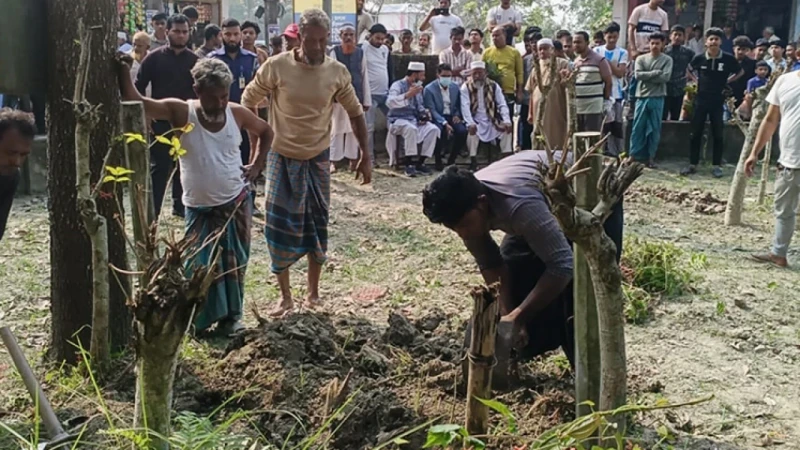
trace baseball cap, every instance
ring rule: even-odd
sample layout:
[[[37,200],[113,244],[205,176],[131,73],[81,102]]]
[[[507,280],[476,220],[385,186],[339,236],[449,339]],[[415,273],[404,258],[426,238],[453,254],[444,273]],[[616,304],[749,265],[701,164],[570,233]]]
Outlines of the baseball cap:
[[[293,23],[287,26],[282,35],[287,37],[290,38],[297,39],[299,35],[299,28],[297,24]]]

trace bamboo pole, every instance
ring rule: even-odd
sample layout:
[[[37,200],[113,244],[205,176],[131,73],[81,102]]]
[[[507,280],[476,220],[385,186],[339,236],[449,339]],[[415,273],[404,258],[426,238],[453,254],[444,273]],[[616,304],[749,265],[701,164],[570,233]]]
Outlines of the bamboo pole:
[[[121,123],[123,132],[137,134],[144,138],[144,142],[137,140],[126,140],[125,149],[125,163],[127,168],[134,172],[130,175],[129,189],[131,201],[132,222],[134,235],[134,249],[137,259],[137,269],[144,272],[150,264],[149,253],[145,247],[148,241],[146,237],[154,220],[154,210],[150,180],[149,148],[146,144],[147,132],[143,104],[138,101],[127,101],[121,103]]]
[[[595,294],[589,267],[584,250],[579,245],[573,245],[574,259],[574,275],[573,279],[574,295],[574,315],[576,374],[575,380],[576,388],[576,415],[581,416],[591,413],[591,407],[581,404],[588,401],[599,404],[601,377],[599,328]],[[599,202],[597,187],[602,168],[602,158],[592,157],[586,160],[584,166],[592,169],[574,180],[574,184],[577,206],[590,212]],[[592,148],[593,144],[600,140],[601,132],[580,132],[573,135],[573,148],[575,152],[575,161]]]
[[[763,205],[765,201],[767,183],[769,179],[769,173],[773,140],[771,137],[767,142],[764,152],[764,155],[762,163],[762,171],[761,178],[759,182],[759,189],[757,199],[757,205]]]
[[[467,393],[466,427],[470,435],[483,435],[488,433],[488,420],[489,408],[477,399],[491,399],[491,389],[492,369],[495,363],[495,345],[497,325],[499,317],[499,286],[495,284],[490,287],[481,286],[473,289],[471,293],[474,304],[471,340],[468,356],[469,362],[469,369]]]

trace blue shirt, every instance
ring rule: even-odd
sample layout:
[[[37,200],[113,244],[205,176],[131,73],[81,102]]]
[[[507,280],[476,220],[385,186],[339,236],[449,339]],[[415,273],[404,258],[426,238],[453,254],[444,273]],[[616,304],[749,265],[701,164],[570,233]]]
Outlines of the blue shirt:
[[[406,79],[406,77],[393,83],[390,88],[387,100],[387,106],[390,108],[387,116],[389,122],[393,123],[397,120],[401,119],[415,122],[423,117],[426,111],[424,105],[424,100],[421,92],[410,99],[404,99],[405,94],[409,91],[410,86]]]
[[[747,92],[750,93],[754,92],[757,89],[767,84],[767,78],[761,78],[756,76],[747,81]]]
[[[233,81],[230,88],[229,101],[236,103],[240,103],[245,86],[252,81],[258,67],[258,60],[256,54],[242,48],[240,48],[237,56],[234,60],[227,54],[224,47],[208,54],[207,57],[218,59],[226,63],[233,75]]]

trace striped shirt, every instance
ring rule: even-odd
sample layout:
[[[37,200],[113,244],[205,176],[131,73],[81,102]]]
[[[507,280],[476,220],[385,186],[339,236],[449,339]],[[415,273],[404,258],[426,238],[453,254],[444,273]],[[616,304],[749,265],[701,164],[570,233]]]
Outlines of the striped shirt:
[[[585,57],[577,56],[574,63],[575,77],[576,103],[576,110],[577,114],[602,114],[605,86],[603,79],[611,76],[610,66],[607,60],[602,56],[590,50]]]
[[[452,47],[448,47],[439,54],[439,60],[440,64],[449,64],[453,70],[460,69],[465,72],[469,70],[473,57],[472,53],[466,49],[462,48],[458,54],[453,51]],[[461,76],[453,76],[452,81],[460,86],[465,80],[466,73]]]

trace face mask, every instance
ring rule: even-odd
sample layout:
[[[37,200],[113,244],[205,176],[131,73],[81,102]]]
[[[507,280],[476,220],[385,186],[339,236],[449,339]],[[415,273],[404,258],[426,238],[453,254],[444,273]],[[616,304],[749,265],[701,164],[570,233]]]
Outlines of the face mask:
[[[441,86],[446,88],[447,87],[451,84],[451,77],[440,77],[439,80],[439,82]]]

